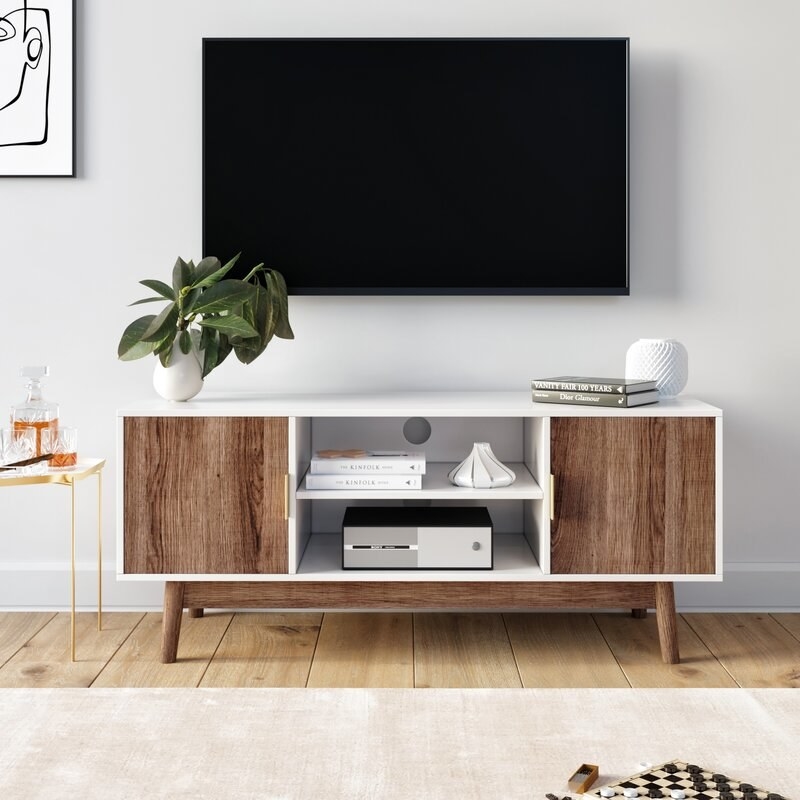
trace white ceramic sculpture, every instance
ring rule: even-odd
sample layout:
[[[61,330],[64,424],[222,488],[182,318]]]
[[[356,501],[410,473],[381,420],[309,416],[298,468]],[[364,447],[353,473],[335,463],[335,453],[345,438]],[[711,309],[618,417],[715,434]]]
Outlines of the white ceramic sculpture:
[[[488,442],[476,442],[467,458],[463,461],[448,474],[450,481],[458,486],[483,489],[508,486],[514,482],[516,476],[512,470],[500,462],[493,453]]]
[[[686,348],[676,339],[640,339],[629,347],[626,357],[625,377],[629,379],[640,379],[655,380],[657,388],[662,398],[671,398],[677,396],[685,387],[688,380],[688,354]]]

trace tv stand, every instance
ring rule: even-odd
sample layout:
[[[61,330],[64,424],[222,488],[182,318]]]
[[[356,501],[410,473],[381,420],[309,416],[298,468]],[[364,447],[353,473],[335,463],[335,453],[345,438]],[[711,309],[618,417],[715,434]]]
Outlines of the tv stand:
[[[704,403],[682,398],[626,410],[532,403],[528,392],[506,393],[438,393],[371,395],[206,396],[187,403],[152,402],[119,411],[118,579],[165,581],[162,661],[176,660],[183,608],[200,617],[203,608],[360,609],[441,609],[629,608],[635,617],[655,608],[663,660],[678,663],[674,581],[721,581],[721,411]],[[493,570],[341,570],[340,525],[345,506],[369,501],[486,504],[495,523]],[[422,489],[385,491],[307,490],[304,479],[312,452],[326,448],[410,449],[402,434],[404,422],[414,416],[428,419],[433,433],[424,445],[428,463]],[[484,490],[454,487],[446,473],[468,453],[474,441],[489,441],[498,457],[513,468],[518,478],[510,487]]]

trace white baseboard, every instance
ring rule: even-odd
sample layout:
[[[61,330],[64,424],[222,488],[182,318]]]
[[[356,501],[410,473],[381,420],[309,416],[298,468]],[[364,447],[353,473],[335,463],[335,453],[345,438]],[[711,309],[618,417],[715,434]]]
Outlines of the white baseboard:
[[[687,583],[675,584],[676,604],[679,610],[688,612],[697,611],[800,611],[800,562],[735,562],[725,564],[723,581],[715,583]]]
[[[70,591],[71,575],[69,566],[59,562],[44,564],[40,562],[35,564],[0,564],[0,610],[67,610],[70,606]],[[163,582],[143,582],[117,581],[115,567],[104,564],[103,575],[103,610],[153,609],[161,610],[163,602]],[[98,581],[96,564],[79,563],[76,567],[76,607],[81,610],[95,610],[97,606]]]
[[[676,604],[680,611],[800,611],[800,562],[774,563],[739,563],[726,564],[724,581],[720,582],[676,584]],[[70,569],[63,562],[43,563],[0,563],[0,610],[68,609],[70,601]],[[163,602],[163,582],[117,581],[114,566],[103,566],[103,608],[109,610],[147,609],[160,610]],[[97,603],[97,567],[87,563],[78,563],[76,573],[76,606],[82,610],[94,610]]]

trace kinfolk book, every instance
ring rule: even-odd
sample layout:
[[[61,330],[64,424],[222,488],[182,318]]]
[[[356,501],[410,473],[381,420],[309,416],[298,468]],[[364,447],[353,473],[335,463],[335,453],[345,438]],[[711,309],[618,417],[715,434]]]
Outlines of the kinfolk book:
[[[613,378],[571,376],[560,376],[546,379],[532,380],[531,385],[532,391],[545,390],[571,392],[583,392],[621,394],[629,394],[647,391],[656,389],[657,381],[653,380]]]
[[[422,477],[418,475],[342,475],[320,474],[306,474],[306,488],[310,490],[410,490],[422,488]]]
[[[426,468],[425,453],[417,451],[350,451],[364,454],[355,456],[322,456],[318,453],[312,458],[309,470],[311,474],[371,475],[420,475],[425,474]]]
[[[622,408],[639,406],[658,402],[660,396],[658,390],[638,392],[631,394],[622,394],[579,392],[565,392],[550,390],[534,390],[531,395],[534,402],[571,404]]]

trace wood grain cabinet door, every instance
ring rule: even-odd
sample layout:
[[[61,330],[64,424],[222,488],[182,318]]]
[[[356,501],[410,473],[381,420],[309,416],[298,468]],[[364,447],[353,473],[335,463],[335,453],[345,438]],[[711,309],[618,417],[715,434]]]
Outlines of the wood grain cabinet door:
[[[555,499],[551,531],[551,572],[570,574],[713,574],[715,570],[715,419],[710,417],[577,417],[551,419],[551,457]]]
[[[129,417],[124,419],[124,573],[129,574],[242,574],[283,573],[287,571],[286,475],[288,470],[288,422],[286,418],[240,417]]]

